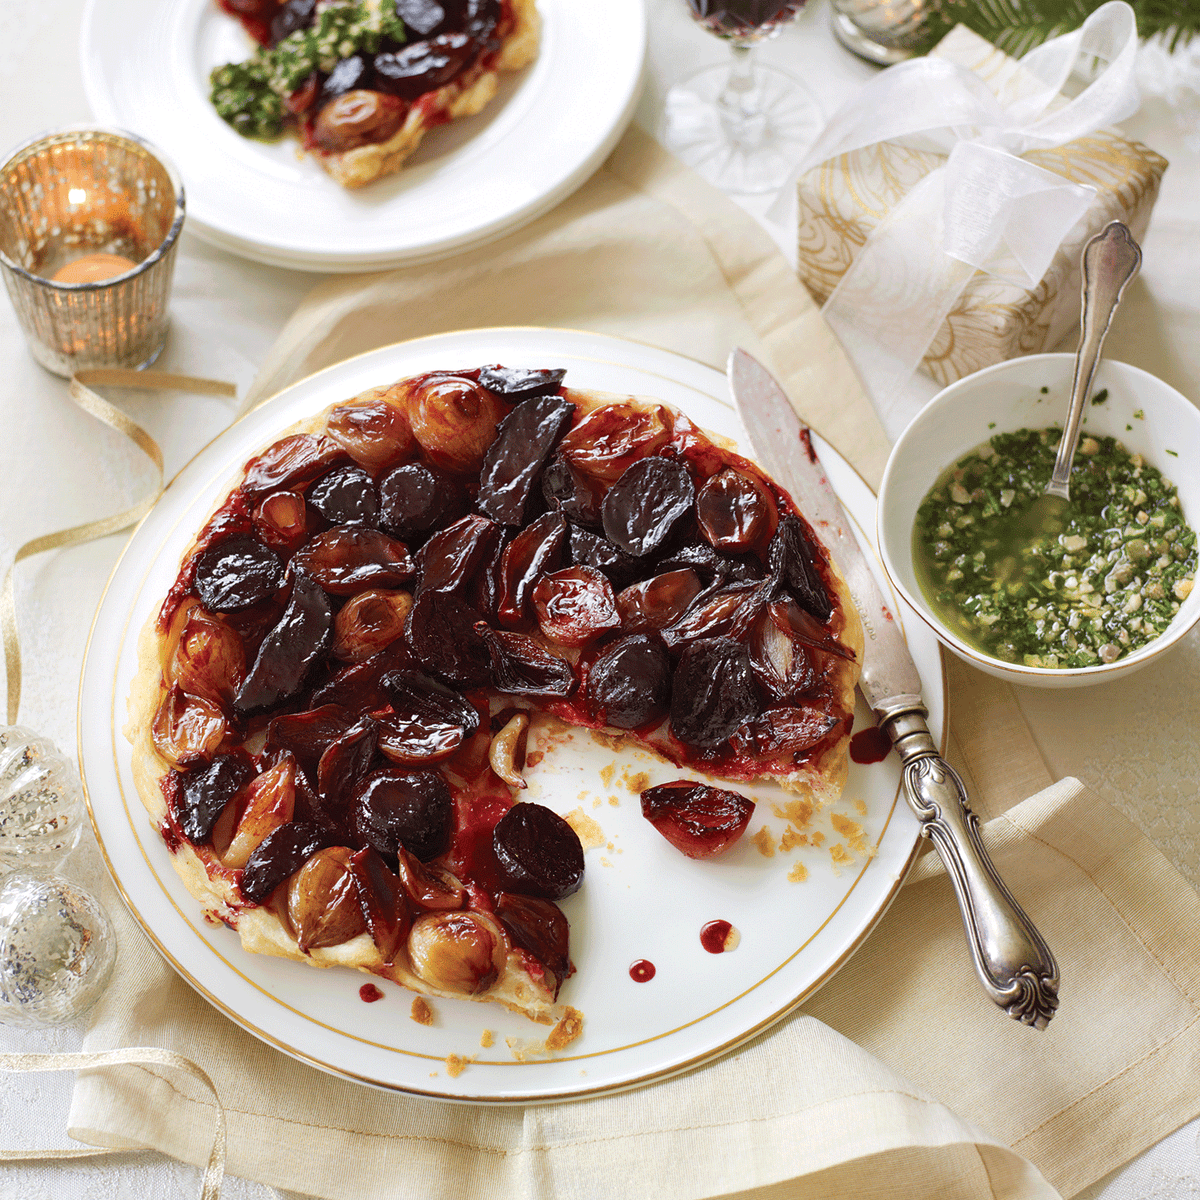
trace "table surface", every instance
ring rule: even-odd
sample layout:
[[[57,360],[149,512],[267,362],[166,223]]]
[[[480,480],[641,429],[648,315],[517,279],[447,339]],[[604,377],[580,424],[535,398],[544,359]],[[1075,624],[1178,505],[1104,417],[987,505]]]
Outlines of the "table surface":
[[[1067,693],[1021,689],[1018,696],[1053,775],[1075,774],[1133,819],[1200,888],[1200,757],[1191,702],[1200,673],[1200,632],[1195,632],[1157,669],[1105,687]],[[1109,355],[1149,370],[1195,400],[1200,399],[1200,282],[1193,255],[1200,233],[1200,40],[1171,57],[1154,45],[1143,47],[1140,73],[1145,94],[1142,110],[1124,127],[1171,160],[1145,247],[1143,272],[1130,288],[1106,346]],[[0,569],[30,537],[116,511],[142,495],[150,484],[148,466],[120,435],[100,430],[68,400],[65,384],[33,363],[9,305],[0,303],[0,356],[8,383],[0,388],[0,427],[8,431],[0,451]],[[173,326],[160,368],[235,381],[242,395],[290,313],[320,276],[248,263],[183,234],[172,303]],[[73,749],[76,686],[91,618],[123,539],[119,536],[38,557],[20,568],[16,591],[26,667],[21,722]],[[90,120],[79,74],[77,36],[85,0],[5,0],[0,6],[1,147],[13,146],[45,129]],[[0,1178],[0,1195],[96,1198],[143,1194],[170,1200],[198,1195],[200,1171],[150,1153],[121,1155],[101,1165],[6,1167]],[[796,23],[760,51],[763,59],[804,79],[830,113],[875,72],[833,43],[826,0],[815,0]],[[651,61],[636,119],[653,132],[667,90],[676,79],[723,56],[724,47],[692,25],[682,0],[648,0]],[[1088,1200],[1179,1199],[1200,1197],[1200,1124],[1197,1120],[1083,1194]],[[71,1075],[11,1075],[0,1090],[0,1147],[65,1146]],[[163,446],[168,477],[236,415],[236,401],[193,397],[174,401],[128,392],[124,406]],[[0,1052],[70,1051],[80,1046],[81,1028],[26,1033],[0,1025]],[[795,262],[790,228],[767,217],[766,199],[742,200]],[[283,1192],[231,1178],[224,1193],[235,1200],[265,1200]],[[98,881],[98,856],[86,846],[67,869],[83,882]],[[92,471],[70,470],[84,446]]]

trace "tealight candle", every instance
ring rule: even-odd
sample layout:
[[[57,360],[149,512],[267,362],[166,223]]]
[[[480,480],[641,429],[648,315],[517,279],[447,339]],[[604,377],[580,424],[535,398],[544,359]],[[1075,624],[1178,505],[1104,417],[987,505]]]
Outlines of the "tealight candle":
[[[157,150],[132,134],[102,129],[69,129],[45,135],[22,147],[0,168],[0,257],[8,289],[35,359],[61,376],[97,366],[136,368],[151,364],[161,351],[169,322],[167,306],[178,236],[184,217],[184,191],[176,172]]]

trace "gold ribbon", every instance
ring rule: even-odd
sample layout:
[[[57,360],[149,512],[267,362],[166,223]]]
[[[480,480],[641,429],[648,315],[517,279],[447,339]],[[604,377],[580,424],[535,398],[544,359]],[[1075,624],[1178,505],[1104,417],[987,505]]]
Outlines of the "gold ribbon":
[[[34,1054],[0,1054],[0,1069],[16,1072],[57,1071],[88,1069],[110,1066],[151,1064],[179,1070],[202,1083],[212,1092],[215,1104],[215,1125],[213,1141],[203,1179],[201,1200],[219,1200],[225,1165],[227,1129],[225,1112],[215,1086],[208,1074],[190,1060],[178,1054],[155,1047],[146,1047],[96,1053]],[[74,1149],[0,1150],[0,1162],[14,1162],[97,1158],[130,1151],[124,1148],[94,1148]]]
[[[127,437],[144,452],[155,466],[156,482],[153,492],[133,506],[105,518],[54,532],[28,541],[19,548],[6,574],[0,598],[0,618],[7,675],[7,724],[16,725],[21,693],[21,661],[14,594],[14,571],[24,559],[48,550],[82,544],[117,532],[137,523],[149,512],[163,492],[163,458],[158,444],[147,432],[124,413],[100,397],[89,385],[126,387],[156,391],[176,390],[209,395],[236,396],[236,387],[229,383],[164,372],[98,368],[79,372],[70,380],[69,393],[72,400],[85,412]]]
[[[31,539],[19,548],[5,578],[0,599],[0,615],[7,672],[7,724],[16,724],[21,690],[21,664],[13,588],[14,568],[25,559],[47,550],[85,543],[135,525],[149,512],[163,492],[164,475],[161,448],[143,428],[97,394],[87,385],[128,387],[156,391],[176,390],[199,394],[236,396],[236,387],[229,383],[169,373],[100,368],[78,372],[68,386],[71,399],[85,412],[129,438],[146,454],[156,469],[156,482],[153,492],[134,505],[110,516]],[[213,1093],[216,1119],[213,1142],[203,1180],[201,1200],[219,1200],[226,1154],[226,1116],[212,1079],[191,1060],[172,1052],[153,1047],[98,1053],[40,1054],[0,1054],[0,1069],[17,1072],[77,1070],[119,1065],[155,1064],[182,1071],[205,1085]],[[0,1162],[76,1159],[92,1159],[128,1151],[122,1149],[96,1148],[0,1151]]]

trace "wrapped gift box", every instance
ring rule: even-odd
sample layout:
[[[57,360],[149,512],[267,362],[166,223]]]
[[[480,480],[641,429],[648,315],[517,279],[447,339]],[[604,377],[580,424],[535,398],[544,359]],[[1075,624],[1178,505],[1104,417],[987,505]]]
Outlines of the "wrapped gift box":
[[[943,385],[996,362],[1051,349],[1078,328],[1080,309],[1080,255],[1085,241],[1111,220],[1125,221],[1139,241],[1144,237],[1167,161],[1144,145],[1110,128],[1057,147],[1028,151],[1023,158],[1074,183],[1094,186],[1097,192],[1085,219],[1065,240],[1038,286],[1030,291],[977,270],[923,358],[922,369]],[[922,178],[946,162],[946,155],[911,142],[883,142],[833,158],[802,175],[799,180],[799,274],[814,297],[823,304],[883,216]],[[976,72],[997,97],[1021,87],[1021,65],[961,25],[944,38],[932,53]]]

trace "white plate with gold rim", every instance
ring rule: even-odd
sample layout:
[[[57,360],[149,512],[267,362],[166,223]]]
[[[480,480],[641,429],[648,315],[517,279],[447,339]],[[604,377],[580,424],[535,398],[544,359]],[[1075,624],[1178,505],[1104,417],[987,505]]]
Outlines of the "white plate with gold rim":
[[[813,819],[806,847],[779,848],[785,824],[771,809],[786,798],[776,786],[744,788],[758,803],[749,834],[767,826],[774,854],[767,858],[749,835],[717,860],[695,861],[680,855],[641,815],[635,788],[688,774],[632,748],[616,754],[583,731],[543,746],[545,759],[527,771],[531,797],[565,814],[580,807],[599,824],[604,843],[587,851],[584,887],[561,904],[571,924],[571,954],[577,969],[559,998],[584,1013],[583,1035],[555,1057],[513,1054],[543,1040],[548,1030],[490,1004],[435,999],[436,1022],[427,1028],[410,1019],[411,993],[384,980],[378,1003],[359,999],[365,975],[242,953],[236,932],[206,923],[172,867],[168,850],[147,818],[132,781],[130,747],[121,734],[140,630],[170,587],[185,547],[247,458],[279,430],[367,387],[423,371],[484,363],[566,368],[568,386],[653,396],[674,404],[707,429],[744,440],[719,371],[666,351],[601,335],[546,329],[496,329],[437,335],[363,354],[299,382],[238,422],[188,463],[134,535],[113,573],[95,619],[81,683],[78,746],[93,823],[106,861],[130,909],[163,955],[207,1000],[250,1032],[305,1062],[353,1080],[446,1099],[501,1103],[565,1099],[647,1083],[696,1065],[730,1049],[785,1015],[836,971],[884,912],[916,851],[918,826],[902,799],[897,761],[852,766],[843,799]],[[892,596],[923,679],[936,737],[944,725],[944,689],[936,638]],[[837,453],[819,441],[821,456],[865,546],[873,544],[874,500],[869,488]],[[701,946],[700,931],[709,920],[728,920],[742,935],[735,951],[713,955]],[[637,983],[629,968],[640,959],[655,964],[654,979]],[[847,841],[847,819],[863,827],[858,849]],[[450,1055],[471,1061],[456,1077],[446,1069]],[[871,558],[885,595],[892,595],[881,567]],[[858,727],[872,721],[860,702]]]
[[[215,66],[248,58],[255,46],[236,19],[220,10],[215,0],[88,0],[82,23],[80,54],[85,93],[96,119],[145,136],[174,160],[187,190],[187,228],[224,249],[272,265],[320,271],[349,272],[426,261],[483,244],[545,213],[583,183],[610,152],[630,119],[639,94],[646,46],[645,0],[609,0],[603,5],[581,4],[576,0],[537,0],[543,22],[539,57],[523,71],[502,75],[497,96],[481,113],[432,130],[402,170],[359,190],[346,190],[301,152],[295,135],[269,143],[241,137],[218,116],[209,99],[209,74]]]

